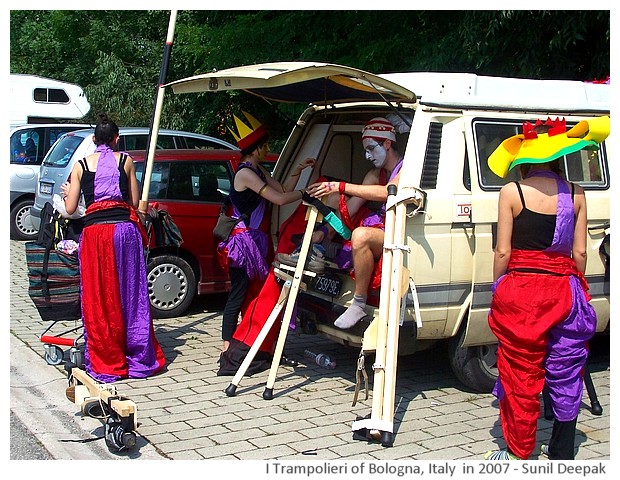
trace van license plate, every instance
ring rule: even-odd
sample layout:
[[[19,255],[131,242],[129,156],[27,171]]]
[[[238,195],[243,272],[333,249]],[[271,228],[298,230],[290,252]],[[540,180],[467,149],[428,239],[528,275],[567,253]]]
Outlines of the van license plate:
[[[317,292],[334,297],[337,297],[340,293],[342,285],[342,280],[336,276],[326,275],[318,275],[316,281],[314,285],[314,290]]]
[[[52,193],[52,184],[42,183],[40,185],[40,193],[44,195],[51,195]]]

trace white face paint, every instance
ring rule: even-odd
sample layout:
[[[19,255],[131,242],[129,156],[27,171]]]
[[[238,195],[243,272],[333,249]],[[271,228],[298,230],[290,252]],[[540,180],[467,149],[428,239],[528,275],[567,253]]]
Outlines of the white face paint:
[[[383,145],[383,143],[379,143],[373,139],[364,139],[362,143],[365,151],[365,158],[371,162],[377,168],[382,168],[385,163],[387,153]]]

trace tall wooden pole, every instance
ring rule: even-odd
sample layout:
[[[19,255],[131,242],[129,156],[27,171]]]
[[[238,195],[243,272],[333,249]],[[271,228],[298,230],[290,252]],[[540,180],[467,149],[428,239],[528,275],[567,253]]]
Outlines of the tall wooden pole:
[[[158,135],[161,112],[163,105],[164,94],[169,62],[172,46],[177,14],[177,10],[171,10],[168,31],[164,50],[154,111],[151,123],[148,144],[148,151],[143,178],[141,199],[139,203],[139,211],[146,214],[148,207],[148,200],[151,178]]]

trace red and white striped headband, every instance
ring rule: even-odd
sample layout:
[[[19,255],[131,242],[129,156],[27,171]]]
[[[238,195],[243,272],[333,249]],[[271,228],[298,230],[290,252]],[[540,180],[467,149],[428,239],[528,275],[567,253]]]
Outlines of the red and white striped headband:
[[[385,118],[381,117],[376,117],[369,121],[364,127],[362,131],[362,140],[369,138],[382,139],[380,140],[388,139],[392,141],[396,141],[394,125]]]

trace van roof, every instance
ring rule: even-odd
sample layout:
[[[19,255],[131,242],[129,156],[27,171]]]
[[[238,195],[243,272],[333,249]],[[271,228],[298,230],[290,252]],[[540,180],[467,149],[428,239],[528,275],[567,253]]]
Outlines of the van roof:
[[[515,78],[482,76],[464,73],[418,72],[382,74],[378,75],[345,66],[315,62],[276,62],[230,68],[173,81],[167,84],[176,94],[209,91],[242,90],[267,99],[282,102],[299,102],[318,105],[384,101],[414,103],[419,96],[421,105],[456,108],[507,110],[526,110],[540,112],[586,113],[591,112],[610,112],[610,89],[608,85],[562,80],[539,80]]]
[[[421,104],[431,106],[481,108],[494,108],[510,110],[530,110],[556,112],[610,112],[610,85],[564,80],[541,80],[485,76],[463,73],[412,72],[387,74],[380,76],[415,92]]]

